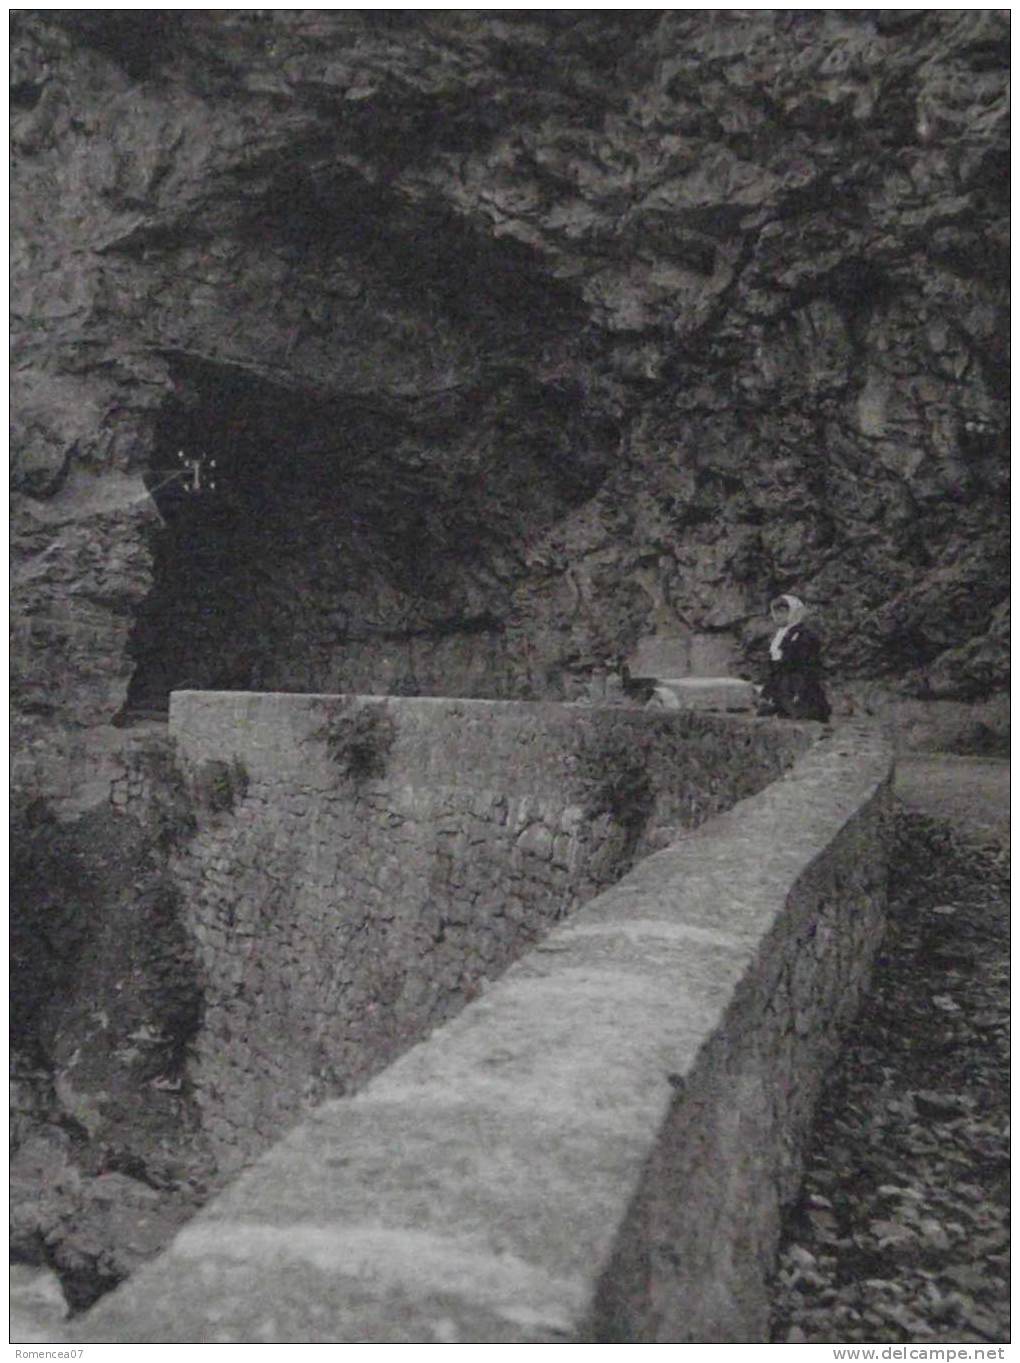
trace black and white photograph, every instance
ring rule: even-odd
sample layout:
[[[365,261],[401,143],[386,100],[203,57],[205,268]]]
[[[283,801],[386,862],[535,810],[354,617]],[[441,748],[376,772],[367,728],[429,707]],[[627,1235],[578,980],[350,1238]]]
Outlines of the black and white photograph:
[[[240,1361],[262,1348],[428,1345],[438,1363],[452,1346],[677,1346],[672,1363],[700,1363],[713,1345],[820,1361],[1009,1358],[1010,9],[49,8],[9,8],[10,626],[10,1360],[170,1360],[220,1346]]]

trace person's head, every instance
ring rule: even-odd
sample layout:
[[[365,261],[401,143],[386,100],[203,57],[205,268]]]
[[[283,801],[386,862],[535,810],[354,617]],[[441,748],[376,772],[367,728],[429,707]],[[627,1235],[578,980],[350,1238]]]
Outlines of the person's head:
[[[801,600],[793,595],[783,594],[774,599],[770,604],[770,614],[774,622],[780,627],[788,626],[798,622],[805,614],[806,608]]]

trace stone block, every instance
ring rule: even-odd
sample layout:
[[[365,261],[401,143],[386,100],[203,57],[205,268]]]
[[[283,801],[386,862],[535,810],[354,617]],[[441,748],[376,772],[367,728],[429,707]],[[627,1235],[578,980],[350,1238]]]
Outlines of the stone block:
[[[662,678],[657,681],[656,694],[650,704],[654,708],[672,708],[720,713],[735,712],[751,712],[755,709],[756,694],[754,686],[744,679],[725,677],[697,677],[689,676]],[[664,691],[675,698],[675,706],[669,702],[667,697],[657,694]]]
[[[736,662],[737,652],[735,641],[731,636],[714,633],[679,632],[650,635],[640,640],[635,650],[625,661],[632,676],[643,679],[669,677],[674,678],[728,675]]]

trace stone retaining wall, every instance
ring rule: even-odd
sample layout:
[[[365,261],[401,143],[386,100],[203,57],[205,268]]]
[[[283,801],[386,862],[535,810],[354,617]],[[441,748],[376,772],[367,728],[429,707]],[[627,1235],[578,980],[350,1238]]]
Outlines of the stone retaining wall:
[[[888,749],[873,735],[845,730],[814,745],[785,777],[651,856],[548,934],[463,1011],[349,1097],[325,1103],[241,1176],[184,1231],[166,1254],[100,1303],[83,1321],[81,1339],[114,1341],[541,1342],[761,1342],[767,1331],[766,1280],[778,1242],[780,1209],[798,1185],[800,1151],[822,1079],[860,999],[883,924],[891,766]]]
[[[193,798],[199,828],[175,866],[203,975],[205,1015],[190,1073],[220,1165],[227,1170],[264,1147],[307,1106],[351,1089],[478,994],[525,948],[676,831],[691,828],[777,776],[809,742],[808,729],[771,724],[734,724],[717,718],[525,703],[194,692],[174,695],[170,728]]]

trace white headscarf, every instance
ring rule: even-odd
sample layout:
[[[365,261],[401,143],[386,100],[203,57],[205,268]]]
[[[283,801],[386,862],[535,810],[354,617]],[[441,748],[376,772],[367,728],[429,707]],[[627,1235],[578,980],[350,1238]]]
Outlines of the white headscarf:
[[[779,629],[773,637],[770,644],[770,658],[774,661],[779,661],[781,657],[781,645],[788,631],[800,622],[806,613],[806,607],[800,599],[792,595],[784,594],[775,599],[770,605],[770,610],[780,602],[786,603],[789,613],[787,624]]]

